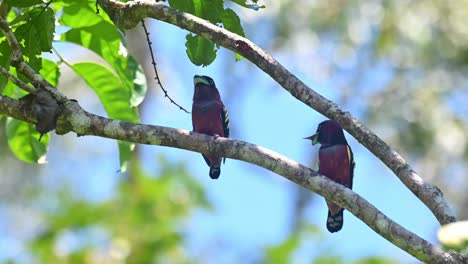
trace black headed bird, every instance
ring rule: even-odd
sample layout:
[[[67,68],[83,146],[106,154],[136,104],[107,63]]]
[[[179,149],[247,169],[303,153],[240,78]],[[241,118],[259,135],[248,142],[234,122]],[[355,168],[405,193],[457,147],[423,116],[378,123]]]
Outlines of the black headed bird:
[[[229,119],[227,110],[221,100],[220,95],[212,78],[205,76],[194,75],[194,91],[192,111],[192,117],[193,131],[216,137],[229,137]],[[212,179],[217,179],[220,175],[220,168],[222,157],[202,154],[203,157],[210,168],[209,175]]]
[[[352,189],[353,177],[353,173],[355,165],[353,157],[353,153],[344,136],[343,130],[337,122],[333,120],[326,120],[319,124],[315,135],[305,138],[312,141],[312,146],[318,143],[322,144],[319,150],[319,173],[340,184]],[[333,233],[341,230],[343,223],[343,213],[344,209],[330,201],[326,200],[328,208],[328,214],[326,226],[329,231]]]

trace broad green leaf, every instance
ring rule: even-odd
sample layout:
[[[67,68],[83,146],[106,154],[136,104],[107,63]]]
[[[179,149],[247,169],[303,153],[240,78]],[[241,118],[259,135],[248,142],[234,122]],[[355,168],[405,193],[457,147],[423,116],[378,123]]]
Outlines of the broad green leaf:
[[[31,10],[28,23],[18,26],[14,33],[19,41],[22,45],[22,50],[26,60],[31,67],[36,71],[40,71],[42,64],[42,59],[38,56],[43,52],[47,52],[51,50],[52,46],[53,35],[55,30],[55,23],[54,12],[49,8],[44,9],[35,9]],[[25,82],[29,82],[29,80],[20,74],[18,77]]]
[[[209,20],[210,22],[215,24],[221,22],[220,16],[222,13],[224,9],[224,5],[223,0],[193,0],[195,9],[195,15],[202,18]]]
[[[110,118],[125,121],[138,122],[138,118],[136,109],[131,107],[130,102],[131,94],[129,90],[125,88],[118,76],[105,67],[99,64],[85,62],[87,63],[79,63],[72,65],[73,69],[78,75],[84,79],[89,86],[91,88],[95,91],[103,105]]]
[[[201,66],[206,66],[212,63],[216,57],[216,51],[215,47],[213,43],[199,36],[194,36],[189,33],[186,37],[187,40],[186,45],[186,51],[188,56],[192,63],[198,66],[203,65]]]
[[[29,7],[35,5],[41,4],[45,3],[41,0],[6,0],[6,2],[9,6],[20,7]]]
[[[33,126],[33,125],[25,122],[10,118],[7,118],[6,126],[7,134],[8,144],[11,150],[15,155],[19,159],[26,162],[46,163],[46,158],[47,148],[49,140],[49,134],[44,134],[39,143],[39,139],[40,135]]]
[[[52,46],[53,35],[55,30],[55,22],[54,13],[50,7],[45,9],[34,9],[30,11],[28,23],[22,25],[17,28],[15,32],[16,37],[20,40],[23,39],[26,41],[23,44],[24,48],[22,49],[26,56],[38,55],[42,52],[47,52],[51,50]]]
[[[192,0],[169,0],[169,5],[174,8],[191,14],[195,14],[195,10],[194,3]]]
[[[42,68],[40,72],[41,75],[50,83],[54,86],[56,87],[58,83],[58,80],[60,76],[59,63],[56,63],[52,61],[42,58]]]
[[[242,28],[240,20],[236,13],[231,9],[227,8],[229,9],[225,9],[221,16],[221,20],[223,24],[226,29],[243,37],[245,36],[245,34],[243,28]],[[235,60],[238,61],[242,59],[242,55],[235,53]]]
[[[32,12],[32,15],[34,15],[32,22],[33,22],[33,27],[37,28],[39,44],[41,48],[41,51],[45,52],[49,52],[52,48],[52,41],[54,36],[55,28],[55,19],[53,9],[49,8],[44,9],[37,15]]]
[[[97,15],[95,11],[88,7],[84,7],[81,5],[74,5],[68,6],[63,8],[63,14],[60,20],[63,24],[71,27],[75,29],[80,28],[93,26],[104,20],[103,17]]]
[[[221,21],[223,24],[224,28],[243,37],[245,36],[243,28],[242,28],[240,20],[238,16],[233,10],[228,8],[224,10],[221,16]]]
[[[125,87],[119,77],[102,65],[94,63],[79,63],[72,66],[74,71],[85,80],[88,85],[96,92],[106,111],[110,118],[124,121],[135,122],[135,123],[139,121],[138,114],[136,108],[131,107],[130,103],[132,94],[130,90]],[[119,142],[120,164],[120,171],[124,172],[127,168],[127,164],[131,157],[131,153],[134,147],[134,144],[123,142]]]
[[[65,33],[62,37],[63,40],[75,43],[93,51],[102,57],[105,61],[109,63],[116,72],[124,87],[129,90],[132,95],[130,102],[132,106],[138,105],[143,99],[146,94],[147,88],[146,79],[142,78],[143,71],[141,67],[132,56],[129,55],[121,40],[121,35],[114,25],[108,20],[107,16],[99,16],[93,13],[95,11],[88,7],[82,8],[79,6],[64,7],[64,13],[60,21],[70,27],[81,27],[78,29],[75,28]],[[87,22],[84,22],[81,15],[88,17]]]

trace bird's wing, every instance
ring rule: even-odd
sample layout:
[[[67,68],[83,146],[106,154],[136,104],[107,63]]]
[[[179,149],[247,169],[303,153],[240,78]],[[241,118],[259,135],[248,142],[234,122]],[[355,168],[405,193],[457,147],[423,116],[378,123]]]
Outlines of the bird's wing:
[[[224,137],[228,138],[229,136],[229,117],[228,112],[225,106],[223,104],[221,115],[223,125]]]
[[[347,149],[348,158],[350,163],[350,174],[351,180],[350,184],[350,188],[351,190],[353,185],[354,169],[355,165],[354,156],[352,151],[349,145],[346,145]]]

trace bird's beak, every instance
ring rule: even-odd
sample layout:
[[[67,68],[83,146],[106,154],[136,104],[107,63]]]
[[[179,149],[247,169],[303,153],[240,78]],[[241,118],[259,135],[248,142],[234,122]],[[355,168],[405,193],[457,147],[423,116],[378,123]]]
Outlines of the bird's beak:
[[[208,81],[204,78],[200,76],[196,75],[194,77],[194,85],[196,86],[198,84],[202,84],[209,85]]]
[[[314,145],[318,143],[318,141],[319,133],[317,133],[309,137],[303,138],[306,139],[310,140],[312,141],[312,145]]]

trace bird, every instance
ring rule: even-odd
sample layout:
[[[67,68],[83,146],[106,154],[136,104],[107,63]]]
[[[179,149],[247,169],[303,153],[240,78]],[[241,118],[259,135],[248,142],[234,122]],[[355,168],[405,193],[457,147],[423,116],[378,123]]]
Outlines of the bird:
[[[199,133],[217,137],[229,137],[229,117],[228,112],[222,101],[218,90],[215,83],[211,77],[202,75],[194,75],[194,92],[192,108],[192,119],[193,131]],[[202,154],[205,161],[210,168],[209,175],[211,179],[218,179],[221,172],[221,161],[225,162],[225,158],[219,157],[215,155],[206,154]]]
[[[323,175],[336,182],[352,189],[355,163],[353,153],[344,135],[343,130],[339,124],[333,120],[325,120],[318,125],[316,133],[309,137],[304,138],[312,141],[312,146],[318,143],[322,144],[319,150],[319,174]],[[328,211],[326,226],[329,232],[333,233],[341,230],[343,225],[343,214],[344,208],[328,200],[326,200]]]

